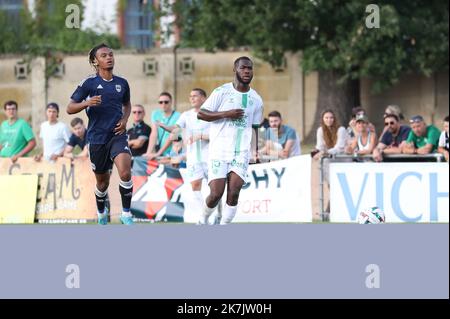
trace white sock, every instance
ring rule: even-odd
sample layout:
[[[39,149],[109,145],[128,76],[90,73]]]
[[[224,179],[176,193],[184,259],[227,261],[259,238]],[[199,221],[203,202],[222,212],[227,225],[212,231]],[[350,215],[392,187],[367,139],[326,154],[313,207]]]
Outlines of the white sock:
[[[193,191],[195,204],[195,208],[200,210],[200,212],[202,211],[204,199],[203,198],[201,191]]]
[[[222,217],[220,223],[222,225],[230,224],[236,214],[237,209],[237,205],[235,206],[229,206],[226,202],[222,213]]]
[[[125,212],[123,210],[121,215],[124,217],[132,217],[133,216],[131,212]]]
[[[208,224],[208,219],[211,214],[212,214],[215,209],[216,208],[210,208],[206,205],[206,201],[203,205],[203,210],[201,214],[200,215],[199,223],[202,224]]]

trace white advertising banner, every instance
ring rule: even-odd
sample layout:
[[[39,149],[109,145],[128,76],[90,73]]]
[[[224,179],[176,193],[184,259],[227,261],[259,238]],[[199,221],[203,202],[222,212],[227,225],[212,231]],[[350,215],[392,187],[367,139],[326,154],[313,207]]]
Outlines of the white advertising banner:
[[[241,190],[238,207],[238,211],[233,222],[312,222],[311,191],[311,158],[309,154],[267,163],[250,165],[248,172],[248,182]],[[185,204],[184,222],[194,222],[198,221],[200,207],[192,202],[192,192],[188,183],[183,184],[183,200]],[[202,192],[204,197],[208,195],[209,189],[205,181],[202,188]],[[182,177],[185,171],[180,170]],[[224,203],[226,196],[226,192],[223,198]]]
[[[444,222],[449,223],[449,163],[330,163],[330,222],[356,222],[359,211],[375,206],[379,207],[385,214],[386,222]]]

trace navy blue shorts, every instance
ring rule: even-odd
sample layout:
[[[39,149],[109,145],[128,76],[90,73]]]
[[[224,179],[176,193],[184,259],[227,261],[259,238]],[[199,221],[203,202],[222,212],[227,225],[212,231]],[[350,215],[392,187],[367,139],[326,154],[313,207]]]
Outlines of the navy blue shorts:
[[[131,155],[130,150],[128,146],[128,134],[122,134],[120,135],[116,135],[110,139],[109,143],[103,144],[90,144],[88,148],[92,168],[95,174],[101,174],[109,172],[113,169],[112,168],[114,159],[118,154],[123,153],[127,153]]]

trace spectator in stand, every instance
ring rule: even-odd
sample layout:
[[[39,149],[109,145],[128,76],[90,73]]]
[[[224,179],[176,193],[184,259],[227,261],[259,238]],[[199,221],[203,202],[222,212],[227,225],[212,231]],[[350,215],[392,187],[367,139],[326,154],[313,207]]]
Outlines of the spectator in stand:
[[[321,116],[321,124],[317,131],[317,138],[315,150],[313,152],[313,158],[317,160],[324,156],[337,154],[340,153],[344,153],[347,140],[347,131],[343,126],[339,126],[339,124],[335,115],[334,111],[329,109],[324,111]]]
[[[401,126],[404,119],[404,117],[399,106],[395,105],[388,105],[385,110],[383,117],[385,118],[389,115],[396,115],[399,120],[398,121]],[[389,127],[385,125],[382,132],[381,133],[379,139],[379,143],[382,139],[384,134],[389,128]]]
[[[46,111],[47,121],[41,124],[40,135],[43,142],[43,153],[36,155],[35,158],[36,161],[40,161],[43,155],[45,160],[52,162],[56,161],[57,158],[63,156],[66,144],[69,142],[70,136],[70,131],[66,124],[58,121],[59,112],[59,108],[58,104],[54,103],[49,103],[46,107]]]
[[[410,131],[410,127],[405,125],[401,125],[399,117],[393,113],[384,116],[384,123],[385,129],[382,138],[373,152],[373,157],[375,161],[379,162],[383,160],[383,154],[401,154],[401,149],[402,145],[408,137]]]
[[[351,144],[347,148],[346,153],[356,155],[354,156],[372,154],[374,147],[375,149],[377,139],[376,138],[376,133],[368,128],[369,122],[367,116],[363,114],[361,114],[356,117],[355,121],[356,135]]]
[[[143,106],[139,104],[137,104],[132,107],[133,125],[127,132],[129,138],[128,141],[128,145],[131,151],[133,157],[140,156],[146,153],[148,147],[150,134],[151,134],[151,128],[144,122],[145,114],[145,110]]]
[[[64,151],[64,157],[67,157],[73,159],[77,157],[80,158],[86,158],[89,156],[88,151],[88,147],[86,143],[86,128],[82,119],[77,117],[71,121],[72,132],[73,132],[66,147]],[[73,151],[77,145],[81,151],[76,157],[73,153]]]
[[[440,133],[439,129],[432,125],[427,126],[422,116],[416,115],[411,118],[410,121],[411,130],[406,141],[401,148],[402,148],[402,153],[407,154],[429,154],[437,150],[439,141]]]
[[[283,124],[281,114],[277,111],[273,111],[268,115],[270,128],[265,131],[265,146],[259,151],[260,155],[273,155],[275,158],[284,159],[302,154],[301,153],[300,138],[294,129],[289,126]]]
[[[19,157],[27,156],[27,155],[36,145],[35,137],[29,124],[24,120],[17,117],[18,105],[16,101],[7,101],[4,105],[5,114],[7,119],[0,126],[0,157],[9,157],[14,164]]]
[[[446,161],[448,162],[449,160],[449,116],[447,115],[444,120],[444,124],[443,126],[444,130],[441,133],[439,140],[438,148],[438,152],[444,155]]]
[[[365,109],[360,106],[359,106],[352,108],[352,113],[348,128],[347,129],[347,137],[348,135],[347,142],[347,147],[351,145],[353,141],[354,141],[357,134],[356,123],[356,118],[363,115],[367,116],[367,111],[366,113]],[[372,123],[368,123],[368,130],[369,130],[373,133],[375,133],[375,127]]]

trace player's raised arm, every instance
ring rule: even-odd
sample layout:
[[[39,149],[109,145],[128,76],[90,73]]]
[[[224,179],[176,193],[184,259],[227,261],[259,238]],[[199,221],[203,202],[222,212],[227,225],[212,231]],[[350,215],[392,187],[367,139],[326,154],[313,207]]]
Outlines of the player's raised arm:
[[[219,112],[215,112],[204,109],[200,109],[200,110],[197,115],[198,119],[205,121],[210,122],[222,119],[238,119],[243,117],[245,113],[243,109],[234,109],[226,111]]]
[[[87,108],[87,107],[96,106],[101,104],[101,96],[99,96],[101,95],[95,96],[88,100],[77,103],[77,102],[71,99],[68,105],[66,110],[68,114],[75,114]]]

